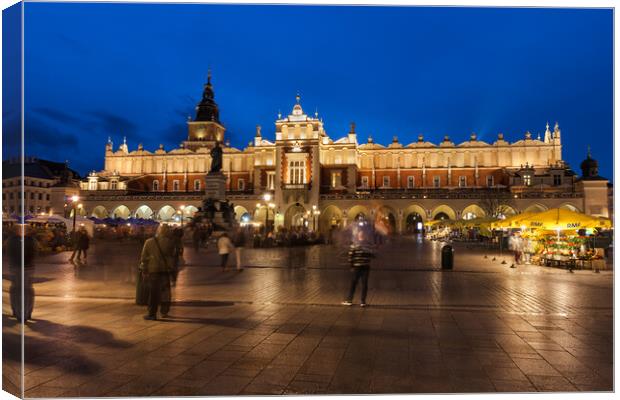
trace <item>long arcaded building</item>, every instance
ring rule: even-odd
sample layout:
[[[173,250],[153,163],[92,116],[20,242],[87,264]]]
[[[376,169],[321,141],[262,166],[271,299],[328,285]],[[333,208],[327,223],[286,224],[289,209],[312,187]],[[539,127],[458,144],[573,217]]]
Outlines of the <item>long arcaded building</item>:
[[[410,232],[418,230],[422,221],[438,218],[469,218],[562,207],[602,216],[609,216],[607,180],[598,176],[598,165],[589,155],[582,165],[582,177],[577,176],[562,159],[562,136],[558,124],[537,135],[526,132],[522,140],[510,143],[499,133],[494,143],[483,142],[473,132],[463,143],[455,143],[447,135],[440,144],[428,143],[421,134],[412,141],[396,137],[387,145],[376,143],[369,137],[365,143],[359,143],[355,123],[339,139],[332,139],[325,130],[322,119],[305,113],[298,95],[290,115],[279,115],[268,140],[258,125],[253,140],[244,150],[228,146],[209,75],[194,119],[187,122],[188,135],[179,148],[167,150],[161,145],[152,152],[141,145],[131,151],[125,142],[115,149],[110,139],[105,147],[105,165],[101,171],[93,171],[80,184],[81,212],[98,217],[142,217],[168,221],[190,216],[200,207],[204,194],[204,178],[210,167],[210,150],[217,140],[224,144],[223,171],[227,178],[227,198],[234,202],[237,219],[264,223],[270,202],[268,218],[270,224],[289,226],[307,224],[322,230],[345,225],[356,218],[385,218],[395,232]],[[266,192],[272,195],[272,201],[264,201]]]

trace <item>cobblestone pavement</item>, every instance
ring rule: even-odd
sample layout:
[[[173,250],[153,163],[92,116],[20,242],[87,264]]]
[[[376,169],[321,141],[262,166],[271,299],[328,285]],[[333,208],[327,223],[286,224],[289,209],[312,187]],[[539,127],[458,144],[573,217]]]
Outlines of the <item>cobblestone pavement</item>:
[[[561,391],[613,391],[613,272],[574,272],[526,265],[511,269],[497,254],[456,245],[455,270],[440,271],[440,243],[409,239],[382,246],[372,266],[368,308],[340,306],[349,284],[349,271],[343,259],[344,250],[331,246],[284,249],[244,249],[244,271],[220,271],[214,249],[186,249],[186,263],[173,294],[174,302],[170,318],[157,321],[143,321],[144,308],[133,304],[135,271],[139,250],[133,243],[95,243],[86,266],[67,264],[68,253],[41,258],[37,266],[35,320],[25,325],[25,395],[29,397],[254,394],[498,392]],[[8,316],[8,280],[3,280],[4,382],[6,388],[16,382],[19,357],[19,326]]]

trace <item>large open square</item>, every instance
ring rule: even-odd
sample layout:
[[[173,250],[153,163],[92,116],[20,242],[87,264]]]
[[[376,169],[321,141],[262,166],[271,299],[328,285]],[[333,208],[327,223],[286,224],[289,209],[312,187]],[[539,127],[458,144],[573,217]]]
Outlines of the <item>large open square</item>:
[[[342,250],[334,246],[321,246],[244,250],[244,271],[220,270],[214,246],[196,253],[191,246],[185,248],[186,264],[173,291],[173,303],[169,318],[153,321],[142,320],[147,308],[135,305],[135,276],[140,247],[136,243],[95,242],[87,264],[75,266],[67,261],[70,252],[39,258],[35,275],[36,302],[32,321],[25,324],[25,396],[30,397],[263,394],[609,391],[613,390],[612,327],[613,272],[574,271],[525,265],[512,269],[497,254],[456,245],[454,271],[443,271],[439,268],[440,242],[398,237],[380,248],[370,274],[369,307],[341,306],[349,284],[349,270]],[[18,369],[19,342],[15,320],[8,317],[8,282],[4,280],[4,358]],[[10,383],[10,370],[5,369],[4,385]]]

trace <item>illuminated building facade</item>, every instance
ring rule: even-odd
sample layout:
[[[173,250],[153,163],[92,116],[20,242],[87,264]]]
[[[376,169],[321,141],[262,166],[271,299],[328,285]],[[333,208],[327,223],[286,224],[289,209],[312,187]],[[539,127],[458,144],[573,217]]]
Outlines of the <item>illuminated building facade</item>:
[[[421,134],[412,142],[401,142],[396,136],[389,145],[376,144],[370,136],[364,144],[359,142],[355,124],[341,137],[335,140],[328,135],[318,114],[306,115],[298,95],[290,115],[278,115],[272,140],[266,139],[258,125],[252,142],[244,149],[233,148],[227,143],[210,76],[193,120],[188,120],[188,135],[179,148],[166,150],[161,145],[154,151],[146,150],[141,144],[132,152],[124,141],[116,150],[110,139],[105,146],[105,169],[90,174],[79,185],[86,215],[101,216],[151,218],[166,221],[178,219],[181,206],[187,219],[199,208],[204,195],[204,178],[210,167],[210,150],[217,140],[224,144],[223,171],[227,178],[227,197],[235,204],[236,218],[264,223],[267,206],[263,200],[264,193],[272,194],[273,209],[268,219],[277,226],[316,225],[322,230],[344,226],[356,218],[385,218],[395,232],[415,232],[420,222],[437,218],[459,219],[563,207],[603,216],[609,216],[607,182],[588,164],[581,179],[562,160],[562,136],[558,124],[535,136],[527,131],[522,140],[510,143],[500,133],[494,143],[483,142],[473,133],[463,143],[455,143],[447,135],[440,144],[428,143]],[[501,211],[489,207],[490,198],[501,204]]]

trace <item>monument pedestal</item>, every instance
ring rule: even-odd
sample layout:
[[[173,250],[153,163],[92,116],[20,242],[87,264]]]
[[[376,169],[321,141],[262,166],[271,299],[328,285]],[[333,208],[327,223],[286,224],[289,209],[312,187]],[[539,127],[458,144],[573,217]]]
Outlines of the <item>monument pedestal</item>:
[[[234,220],[234,212],[231,205],[226,199],[226,176],[221,172],[209,172],[205,178],[205,199],[203,202],[203,215],[214,224],[214,230],[229,230],[233,226]]]
[[[226,176],[221,172],[211,172],[206,175],[205,180],[205,198],[210,199],[221,201],[225,201],[226,183]]]

